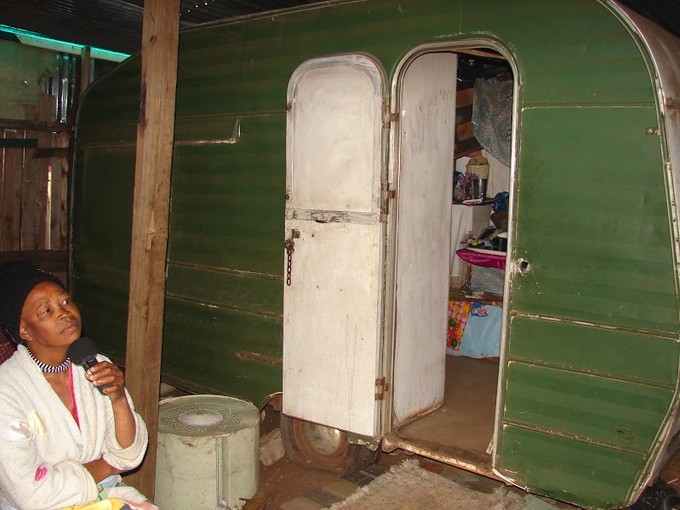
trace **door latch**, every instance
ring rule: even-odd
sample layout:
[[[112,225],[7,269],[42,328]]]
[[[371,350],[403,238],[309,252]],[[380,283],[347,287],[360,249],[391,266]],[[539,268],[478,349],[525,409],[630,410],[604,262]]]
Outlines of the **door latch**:
[[[292,229],[291,236],[285,240],[284,245],[287,255],[286,283],[287,286],[290,286],[292,281],[292,255],[294,251],[294,239],[300,238],[300,234],[299,230]]]

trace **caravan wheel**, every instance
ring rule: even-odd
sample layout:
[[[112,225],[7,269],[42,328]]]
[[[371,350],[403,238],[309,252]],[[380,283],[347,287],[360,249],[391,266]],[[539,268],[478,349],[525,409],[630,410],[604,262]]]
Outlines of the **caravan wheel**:
[[[350,444],[346,433],[340,430],[293,418],[282,414],[280,426],[281,434],[285,450],[290,459],[298,463],[310,465],[320,469],[344,473],[355,471],[375,461],[376,453],[362,446]]]

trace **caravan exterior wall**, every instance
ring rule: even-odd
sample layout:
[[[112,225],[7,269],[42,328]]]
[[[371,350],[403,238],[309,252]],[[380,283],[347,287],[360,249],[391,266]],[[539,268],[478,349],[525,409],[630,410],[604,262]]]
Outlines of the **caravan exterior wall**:
[[[516,81],[512,219],[514,226],[508,263],[530,260],[531,273],[511,275],[502,366],[502,402],[494,466],[507,480],[550,496],[593,507],[621,507],[637,496],[668,451],[676,427],[680,321],[678,314],[678,237],[673,156],[678,157],[678,86],[666,88],[650,45],[667,51],[668,66],[679,66],[678,41],[664,33],[655,40],[639,36],[640,26],[655,34],[656,28],[640,20],[636,29],[619,6],[607,0],[368,0],[335,2],[226,21],[181,32],[180,43],[162,368],[165,380],[188,389],[237,396],[261,404],[281,389],[286,181],[286,89],[295,69],[309,59],[336,54],[367,54],[382,66],[390,91],[404,57],[419,47],[495,47],[513,63]],[[85,329],[114,358],[124,360],[140,61],[137,55],[88,89],[79,110],[73,188],[72,291],[88,319]]]

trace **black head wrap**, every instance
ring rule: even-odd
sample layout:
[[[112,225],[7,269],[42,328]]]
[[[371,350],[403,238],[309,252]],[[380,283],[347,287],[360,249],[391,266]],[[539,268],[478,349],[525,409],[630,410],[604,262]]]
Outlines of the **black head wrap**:
[[[35,286],[44,281],[51,281],[65,288],[61,280],[56,276],[39,268],[29,261],[15,261],[0,265],[0,326],[5,329],[11,339],[16,343],[22,343],[19,332],[19,326],[23,305],[28,295]]]

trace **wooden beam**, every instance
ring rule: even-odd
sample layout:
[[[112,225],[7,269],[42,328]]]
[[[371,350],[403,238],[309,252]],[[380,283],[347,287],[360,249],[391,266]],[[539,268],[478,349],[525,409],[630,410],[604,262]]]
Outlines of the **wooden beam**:
[[[26,260],[32,262],[44,270],[54,273],[66,273],[68,269],[68,254],[66,250],[38,250],[34,251],[0,251],[0,264],[16,260]]]
[[[38,144],[37,138],[2,138],[0,141],[0,149],[15,149],[36,148]]]
[[[50,203],[49,242],[47,246],[51,249],[66,249],[68,245],[68,230],[69,216],[68,212],[69,192],[69,166],[71,159],[71,133],[50,133],[52,149],[44,149],[48,151],[53,151],[49,161],[51,171],[50,194],[51,198]],[[34,153],[34,157],[38,157],[39,148]]]
[[[68,271],[69,267],[68,260],[68,252],[65,250],[37,250],[33,251],[0,251],[0,264],[11,261],[22,260],[30,261],[39,267],[54,274],[61,279],[64,284],[68,285]],[[0,335],[0,343],[3,338]]]
[[[21,208],[22,186],[24,175],[24,151],[5,150],[1,151],[3,156],[2,165],[2,193],[0,197],[0,251],[21,250]],[[5,139],[22,137],[18,133],[5,131]]]
[[[36,148],[33,153],[32,157],[36,159],[68,158],[70,154],[69,147],[52,147],[48,148]]]
[[[81,50],[81,65],[80,88],[78,98],[78,103],[83,94],[86,89],[90,84],[91,78],[92,61],[91,56],[91,49],[88,45]]]
[[[133,209],[129,306],[127,330],[126,383],[135,403],[136,408],[145,421],[149,432],[149,445],[145,459],[140,469],[128,477],[127,483],[135,486],[150,499],[154,497],[161,359],[170,186],[170,177],[173,149],[174,117],[179,31],[179,0],[145,0],[142,37],[140,107],[137,135],[135,181]]]
[[[45,249],[47,245],[47,200],[48,178],[48,165],[44,160],[33,158],[33,149],[26,149],[24,163],[24,179],[22,184],[21,205],[21,250],[32,250]],[[55,117],[55,97],[44,93],[39,93],[37,104],[30,104],[25,106],[26,118],[48,124],[54,123]],[[37,146],[49,146],[49,133],[44,131],[36,133],[26,132],[26,139],[37,138]]]
[[[63,132],[69,132],[73,131],[73,126],[69,124],[49,122],[38,120],[3,119],[0,119],[0,129],[12,129],[42,132],[52,132],[56,133]]]
[[[505,60],[504,56],[493,50],[474,49],[470,48],[468,49],[458,49],[457,52],[470,55],[501,60]]]

